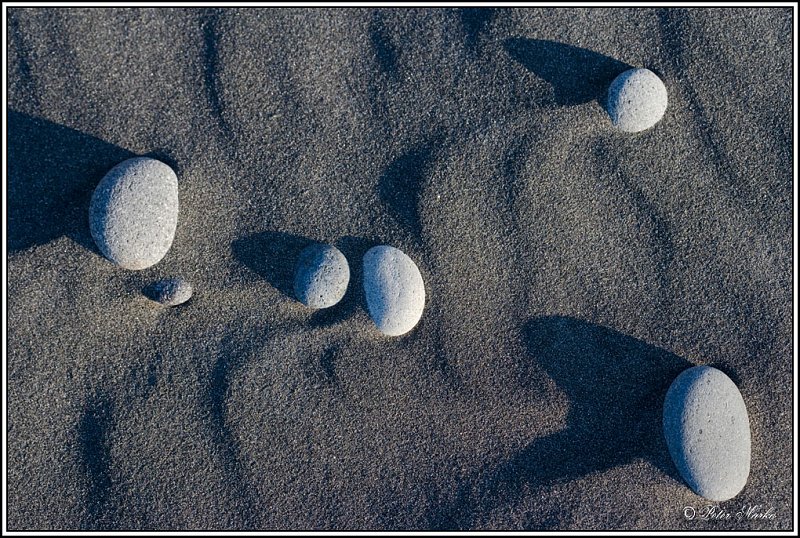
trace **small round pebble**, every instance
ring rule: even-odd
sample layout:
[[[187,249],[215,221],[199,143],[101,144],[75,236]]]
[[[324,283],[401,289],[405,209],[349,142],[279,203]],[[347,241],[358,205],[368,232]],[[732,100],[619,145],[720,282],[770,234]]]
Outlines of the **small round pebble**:
[[[166,306],[176,306],[185,303],[192,297],[193,289],[190,283],[181,277],[163,279],[149,286],[144,292],[149,298]]]
[[[363,283],[368,309],[371,317],[381,332],[389,336],[398,336],[406,333],[415,327],[422,315],[425,304],[425,286],[420,272],[414,261],[399,249],[383,245],[371,248],[366,253],[363,260]]]
[[[327,244],[312,244],[304,249],[299,255],[295,274],[294,285],[295,294],[298,300],[308,307],[318,309],[331,307],[340,301],[345,294],[348,286],[350,276],[349,265],[344,255],[336,248]]]
[[[735,497],[746,484],[749,475],[751,455],[751,439],[748,414],[742,395],[733,381],[720,370],[707,366],[697,366],[684,371],[673,381],[666,395],[663,412],[663,429],[670,454],[680,474],[694,492],[707,499],[714,501],[723,501]]]
[[[90,207],[90,228],[93,239],[104,256],[120,267],[133,270],[145,269],[159,262],[169,250],[172,244],[177,226],[178,212],[178,183],[176,174],[167,164],[152,158],[139,157],[125,160],[110,170],[99,183],[92,196]]]
[[[623,132],[637,132],[645,130],[655,125],[663,116],[667,108],[668,98],[666,87],[660,78],[650,70],[642,68],[629,69],[616,77],[609,87],[607,102],[607,110],[613,125]]]

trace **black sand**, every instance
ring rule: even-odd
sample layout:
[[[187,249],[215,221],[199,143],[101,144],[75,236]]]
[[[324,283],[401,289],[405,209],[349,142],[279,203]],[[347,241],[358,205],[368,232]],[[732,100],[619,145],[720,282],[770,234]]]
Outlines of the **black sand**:
[[[9,10],[8,338],[8,529],[790,529],[792,522],[792,18],[790,9],[366,9],[312,10],[304,9],[13,9]],[[695,364],[715,364],[738,384],[750,413],[753,457],[749,483],[738,497],[719,506],[734,515],[723,521],[686,520],[683,507],[708,505],[684,486],[669,459],[661,432],[662,396],[677,373]],[[179,178],[181,211],[175,243],[163,262],[139,273],[117,269],[97,253],[88,231],[88,203],[94,186],[110,167],[132,155],[153,155],[174,166]],[[369,321],[360,287],[360,255],[381,242],[401,248],[417,262],[427,285],[428,305],[417,329],[403,338],[383,338]],[[628,66],[647,67],[663,77],[671,99],[665,118],[655,127],[635,136],[614,131],[600,104],[607,83]],[[293,256],[312,240],[333,243],[348,257],[353,273],[346,299],[329,311],[311,312],[291,298]],[[145,298],[143,287],[173,274],[187,277],[196,291],[190,303],[170,310]],[[750,504],[774,509],[775,519],[752,520],[735,515]]]

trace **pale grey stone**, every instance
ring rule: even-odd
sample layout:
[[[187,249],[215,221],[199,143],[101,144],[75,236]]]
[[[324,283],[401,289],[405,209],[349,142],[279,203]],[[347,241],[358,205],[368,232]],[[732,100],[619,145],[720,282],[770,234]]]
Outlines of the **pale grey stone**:
[[[607,102],[607,110],[613,125],[620,130],[626,132],[636,132],[645,130],[655,125],[663,116],[666,110],[668,102],[668,96],[666,88],[663,82],[656,74],[649,70],[641,68],[627,70],[616,77],[609,87]]]
[[[93,193],[90,206],[90,231],[101,253],[115,264],[126,269],[140,270],[154,265],[164,257],[171,247],[177,226],[178,212],[178,181],[174,172],[166,163],[150,158],[140,157],[126,160],[111,169],[100,182]]]
[[[145,294],[150,298],[166,306],[176,306],[184,303],[192,297],[193,289],[190,283],[181,277],[163,279],[153,284],[145,290]]]
[[[425,286],[420,272],[414,261],[397,248],[383,245],[374,247],[367,251],[363,260],[363,284],[369,313],[380,331],[389,336],[398,336],[409,332],[420,321],[425,305]]]
[[[348,286],[350,274],[348,262],[343,254],[333,246],[325,244],[314,244],[305,248],[299,255],[295,274],[294,287],[295,293],[299,301],[309,307],[318,309],[331,307],[340,301],[345,294]]]
[[[751,439],[748,414],[741,394],[733,381],[720,370],[707,366],[697,366],[684,371],[673,382],[666,395],[663,412],[663,429],[669,451],[680,474],[694,492],[707,499],[715,501],[724,501],[737,495],[745,485],[749,476],[751,453]]]

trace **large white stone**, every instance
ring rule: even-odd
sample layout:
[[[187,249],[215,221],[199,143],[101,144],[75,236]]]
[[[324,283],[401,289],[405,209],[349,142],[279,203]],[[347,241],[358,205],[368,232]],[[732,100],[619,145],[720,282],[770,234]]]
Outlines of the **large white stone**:
[[[417,266],[406,254],[396,248],[384,245],[374,247],[367,251],[363,260],[363,284],[369,313],[380,331],[389,336],[398,336],[408,332],[420,321],[425,305],[425,291],[423,279]]]
[[[666,395],[663,412],[663,429],[670,454],[680,474],[694,492],[707,499],[715,501],[724,501],[737,495],[746,484],[750,470],[751,442],[748,414],[742,395],[732,380],[720,370],[707,366],[697,366],[684,371],[674,380]]]
[[[126,160],[111,169],[100,182],[93,193],[90,206],[90,228],[92,236],[103,255],[120,267],[136,270],[147,268],[159,262],[169,250],[172,244],[177,226],[178,212],[178,181],[175,173],[168,165],[155,159],[141,157]]]
[[[636,132],[645,130],[655,125],[663,116],[667,108],[668,98],[666,87],[660,78],[650,70],[639,68],[626,71],[616,77],[609,87],[607,101],[607,111],[614,126],[623,132]]]

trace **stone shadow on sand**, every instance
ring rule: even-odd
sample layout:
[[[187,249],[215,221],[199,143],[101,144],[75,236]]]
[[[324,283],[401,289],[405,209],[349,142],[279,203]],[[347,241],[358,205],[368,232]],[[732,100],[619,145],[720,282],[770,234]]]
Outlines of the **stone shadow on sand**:
[[[476,518],[517,502],[528,490],[554,483],[568,481],[642,459],[649,461],[671,477],[680,480],[670,458],[662,433],[662,409],[664,397],[670,384],[680,372],[694,365],[681,357],[614,330],[578,319],[561,316],[532,318],[524,327],[521,335],[531,360],[530,369],[543,369],[568,396],[569,408],[565,428],[553,434],[536,439],[505,462],[479,471],[474,478],[461,484],[454,496],[449,510],[438,520],[431,522],[431,527],[439,529],[469,529],[479,523]]]
[[[274,287],[291,299],[295,300],[294,287],[294,277],[297,259],[302,250],[317,241],[306,237],[283,232],[275,232],[269,231],[254,234],[235,241],[232,246],[234,254],[238,260],[250,269],[265,279]]]
[[[90,250],[99,254],[89,231],[88,212],[91,196],[95,187],[108,170],[123,160],[134,157],[134,153],[73,129],[9,109],[8,118],[8,250],[14,252],[44,244],[65,235]]]
[[[595,100],[605,109],[606,103],[606,94],[609,86],[616,76],[633,67],[625,63],[587,49],[553,41],[521,38],[511,38],[504,41],[504,47],[510,56],[519,63],[552,86],[554,103],[559,106],[575,106]]]
[[[235,241],[232,246],[235,257],[244,265],[265,279],[274,287],[291,300],[297,301],[294,290],[294,278],[298,256],[304,248],[319,241],[306,237],[283,232],[270,232],[254,234]],[[379,242],[351,236],[346,236],[333,243],[347,258],[350,271],[350,278],[345,295],[336,305],[314,311],[309,320],[311,328],[331,326],[351,317],[359,308],[366,310],[366,304],[362,287],[362,262],[364,253]]]

